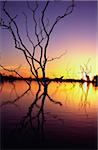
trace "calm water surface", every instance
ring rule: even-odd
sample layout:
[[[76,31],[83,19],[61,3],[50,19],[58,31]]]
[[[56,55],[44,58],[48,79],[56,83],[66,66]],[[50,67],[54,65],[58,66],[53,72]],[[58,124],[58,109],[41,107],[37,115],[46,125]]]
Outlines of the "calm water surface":
[[[55,83],[53,82],[48,85],[47,90],[48,96],[46,95],[44,101],[42,99],[44,95],[42,95],[44,89],[42,86],[40,91],[38,91],[38,85],[35,81],[31,83],[31,88],[29,91],[27,83],[23,81],[17,81],[13,82],[8,82],[0,83],[0,101],[1,123],[0,121],[1,129],[1,147],[4,148],[41,148],[39,147],[46,148],[63,148],[68,149],[66,148],[77,149],[97,149],[97,116],[98,104],[97,106],[98,88],[90,84],[85,83],[83,84],[77,83],[71,84],[73,83]],[[35,105],[33,102],[36,100]],[[29,109],[32,107],[33,110]],[[32,105],[33,103],[33,108]],[[43,101],[43,105],[42,102]],[[31,114],[30,111],[31,110]]]

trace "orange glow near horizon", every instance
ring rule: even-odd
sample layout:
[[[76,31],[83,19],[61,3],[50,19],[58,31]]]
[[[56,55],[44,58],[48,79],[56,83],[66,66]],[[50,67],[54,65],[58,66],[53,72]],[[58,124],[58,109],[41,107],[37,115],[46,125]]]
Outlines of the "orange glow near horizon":
[[[47,50],[47,57],[51,58],[55,58],[59,56],[65,52],[66,51],[66,55],[65,53],[61,58],[47,63],[46,70],[46,76],[51,78],[55,77],[59,77],[64,76],[64,78],[77,78],[81,79],[82,77],[80,66],[82,66],[87,63],[88,59],[90,59],[88,66],[90,68],[91,66],[91,70],[89,74],[90,78],[91,79],[92,79],[94,75],[98,75],[98,64],[97,59],[96,44],[94,43],[90,43],[89,45],[89,42],[86,43],[83,41],[77,44],[76,44],[77,42],[75,40],[71,41],[71,45],[65,43],[64,39],[62,39],[62,41],[57,42],[60,44],[55,45],[51,42],[48,49]],[[24,55],[15,49],[11,47],[10,49],[13,52],[1,57],[1,64],[3,64],[7,69],[14,68],[12,69],[19,67],[21,64],[21,68],[19,69],[19,73],[25,77],[30,77],[31,75],[31,73],[26,61]],[[39,77],[41,77],[42,76],[40,70],[39,73]],[[66,50],[63,49],[66,47]],[[8,72],[5,73],[9,74]],[[1,68],[0,71],[2,70]]]
[[[82,74],[81,71],[80,66],[86,64],[88,59],[83,57],[82,55],[80,60],[79,57],[76,59],[73,57],[73,59],[72,59],[66,55],[64,56],[58,60],[58,59],[51,62],[47,63],[46,70],[46,77],[47,77],[51,78],[64,76],[64,78],[73,78],[80,79],[82,78]],[[29,70],[29,66],[26,64],[25,66],[21,66],[19,70],[16,69],[20,66],[18,65],[9,65],[7,66],[6,64],[5,68],[10,69],[15,69],[24,77],[28,77],[32,76],[30,71]],[[89,74],[90,78],[91,79],[92,79],[94,75],[98,75],[97,67],[98,69],[96,62],[94,63],[95,60],[92,60],[92,58],[88,65],[88,68],[92,69],[91,70]],[[16,73],[11,73],[7,71],[5,71],[2,69],[0,69],[1,74],[2,73],[5,73],[7,75],[14,74]],[[39,77],[41,77],[41,71],[39,71]]]
[[[81,73],[80,66],[86,64],[89,58],[91,58],[91,59],[88,65],[89,69],[91,66],[91,70],[90,75],[91,77],[97,74],[98,74],[98,65],[96,55],[98,54],[94,53],[93,55],[91,54],[89,55],[85,53],[84,54],[82,53],[77,55],[77,54],[76,52],[73,56],[71,52],[68,52],[67,54],[63,56],[59,59],[55,60],[51,62],[48,62],[46,68],[46,75],[49,77],[59,77],[63,75],[65,78],[71,76],[69,77],[76,78],[74,77],[79,78],[83,77],[81,75]],[[12,69],[19,67],[21,63],[21,67],[22,66],[19,70],[23,75],[24,76],[30,76],[29,66],[27,65],[26,61],[23,57],[19,57],[19,61],[18,59],[19,64],[14,62],[14,61],[10,63],[8,63],[10,58],[9,56],[9,58],[5,60],[7,61],[4,63],[3,62],[2,58],[1,64],[4,64],[4,65],[7,69],[14,68]],[[61,52],[57,54],[57,55],[53,53],[53,55],[50,51],[49,55],[50,53],[50,58],[60,56]],[[0,70],[2,70],[1,68]],[[10,65],[7,65],[8,64]]]

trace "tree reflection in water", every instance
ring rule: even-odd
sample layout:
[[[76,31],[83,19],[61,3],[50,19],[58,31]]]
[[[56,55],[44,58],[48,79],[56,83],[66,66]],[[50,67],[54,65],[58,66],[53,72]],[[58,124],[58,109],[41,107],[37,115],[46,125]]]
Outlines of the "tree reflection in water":
[[[30,104],[26,113],[17,124],[15,129],[11,131],[10,135],[12,138],[14,134],[15,137],[16,135],[22,137],[20,136],[24,134],[25,131],[26,133],[28,129],[29,131],[31,136],[35,137],[36,140],[36,137],[38,141],[38,138],[40,142],[43,142],[45,139],[45,124],[47,117],[47,115],[55,119],[55,118],[62,123],[62,125],[63,127],[65,123],[63,119],[58,117],[57,115],[52,114],[52,112],[45,112],[45,102],[48,100],[55,104],[62,106],[62,104],[60,101],[56,101],[51,97],[57,93],[59,89],[62,84],[62,83],[58,86],[56,87],[50,97],[48,87],[51,82],[37,82],[38,87],[37,90],[35,94],[33,93],[34,96],[31,104]],[[82,93],[81,91],[80,101],[80,105],[79,103],[80,108],[84,110],[87,117],[88,117],[87,111],[87,107],[90,107],[90,103],[88,99],[88,95],[90,87],[90,85],[91,84],[87,83],[82,84],[81,82],[80,86]],[[20,100],[27,94],[30,92],[32,92],[31,86],[31,82],[28,87],[23,93],[19,95],[17,92],[14,82],[11,82],[12,88],[10,91],[10,98],[12,94],[15,93],[16,98],[12,100],[5,101],[0,104],[1,107],[4,107],[5,105],[12,104],[16,106],[17,103],[16,102]],[[74,90],[75,86],[76,85],[72,83],[72,86],[69,86],[71,87],[67,89],[65,83],[65,90],[71,92],[71,90]],[[2,92],[4,83],[3,85],[3,83],[0,85],[1,89],[1,94]],[[66,98],[66,93],[65,96]]]
[[[87,117],[88,117],[87,110],[88,107],[90,107],[90,103],[88,99],[88,95],[90,86],[90,83],[85,82],[84,84],[80,84],[80,86],[82,90],[80,101],[80,107],[84,110]]]
[[[38,89],[35,95],[35,98],[34,98],[32,103],[31,104],[28,108],[28,110],[26,114],[21,120],[17,127],[18,131],[21,132],[25,129],[29,127],[29,129],[31,128],[34,134],[35,132],[37,136],[38,135],[40,134],[42,140],[43,138],[44,140],[44,130],[45,114],[44,109],[45,105],[45,101],[47,97],[49,100],[50,101],[55,104],[59,104],[61,107],[62,103],[61,102],[53,100],[51,96],[49,95],[48,91],[48,87],[50,83],[51,82],[37,82],[38,84]],[[9,104],[13,104],[13,105],[17,106],[16,102],[20,100],[21,100],[21,98],[25,96],[27,93],[31,91],[32,92],[31,88],[31,84],[29,84],[29,87],[19,96],[18,96],[15,86],[14,82],[11,82],[12,88],[9,95],[11,96],[13,93],[14,91],[16,95],[16,98],[13,100],[12,101],[10,100],[3,102],[2,102],[0,106],[2,107]],[[62,119],[58,119],[61,121],[62,121]],[[51,115],[49,112],[48,115]],[[52,115],[53,117],[55,116],[53,115]],[[16,130],[15,128],[14,132]],[[42,89],[43,86],[43,91]]]

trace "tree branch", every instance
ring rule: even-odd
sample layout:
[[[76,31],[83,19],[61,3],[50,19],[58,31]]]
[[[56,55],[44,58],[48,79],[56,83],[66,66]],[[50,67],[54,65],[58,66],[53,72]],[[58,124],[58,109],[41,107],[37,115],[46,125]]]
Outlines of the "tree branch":
[[[47,59],[47,62],[53,61],[59,59],[66,54],[66,51],[59,56],[49,59]]]
[[[74,0],[72,0],[72,4],[67,7],[63,15],[62,16],[58,16],[52,26],[49,32],[49,36],[51,34],[54,28],[59,21],[73,12],[74,6]]]
[[[0,66],[3,70],[10,72],[13,72],[19,76],[20,78],[25,79],[14,69],[8,69],[1,65]],[[25,80],[28,85],[30,86],[30,83],[26,80]]]

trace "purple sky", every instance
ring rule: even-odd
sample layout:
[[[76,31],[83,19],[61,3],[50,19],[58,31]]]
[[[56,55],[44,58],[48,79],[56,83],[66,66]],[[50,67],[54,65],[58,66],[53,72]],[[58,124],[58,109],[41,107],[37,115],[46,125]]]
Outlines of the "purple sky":
[[[67,63],[71,69],[71,73],[76,76],[77,75],[78,76],[80,65],[87,62],[88,59],[91,58],[90,63],[93,69],[92,70],[92,74],[94,74],[98,73],[97,66],[96,57],[96,43],[97,21],[97,1],[76,1],[75,3],[75,7],[73,13],[69,16],[66,17],[58,23],[51,36],[51,38],[48,49],[48,54],[47,54],[50,58],[53,56],[57,56],[66,50],[67,50],[67,54],[59,60],[49,64],[48,69],[48,73],[51,77],[53,74],[58,75],[64,74],[66,67]],[[15,50],[12,37],[10,33],[9,32],[5,30],[5,31],[0,29],[0,35],[1,33],[0,39],[1,43],[0,50],[1,59],[0,60],[1,63],[7,66],[12,65],[17,65],[17,66],[21,64],[24,65],[25,64],[25,60],[22,54],[22,53],[17,50]],[[10,1],[12,2],[7,2],[6,7],[12,16],[14,16],[18,13],[18,19],[17,17],[16,21],[18,24],[20,31],[21,35],[23,38],[25,43],[28,48],[31,48],[30,44],[27,40],[25,32],[25,20],[23,15],[22,12],[26,13],[28,17],[28,23],[30,36],[34,38],[33,39],[36,43],[36,41],[33,35],[34,35],[34,27],[33,29],[34,24],[32,20],[32,15],[30,11],[27,7],[26,2],[22,2],[16,1],[18,2]],[[63,13],[64,9],[68,6],[69,2],[63,1],[65,2],[59,2],[55,1],[57,2],[50,2],[50,4],[47,10],[46,15],[46,20],[48,17],[49,21],[49,25],[50,27],[53,22],[53,21],[56,17],[57,16]],[[42,9],[44,7],[45,1],[41,2],[40,0],[39,4],[39,8],[38,13],[39,16],[39,13]],[[30,6],[34,7],[34,3],[35,2],[31,1]],[[59,68],[59,72],[58,74],[58,69],[55,67],[58,66]],[[52,68],[52,67],[54,67],[54,73]],[[95,67],[95,72],[94,70]]]

